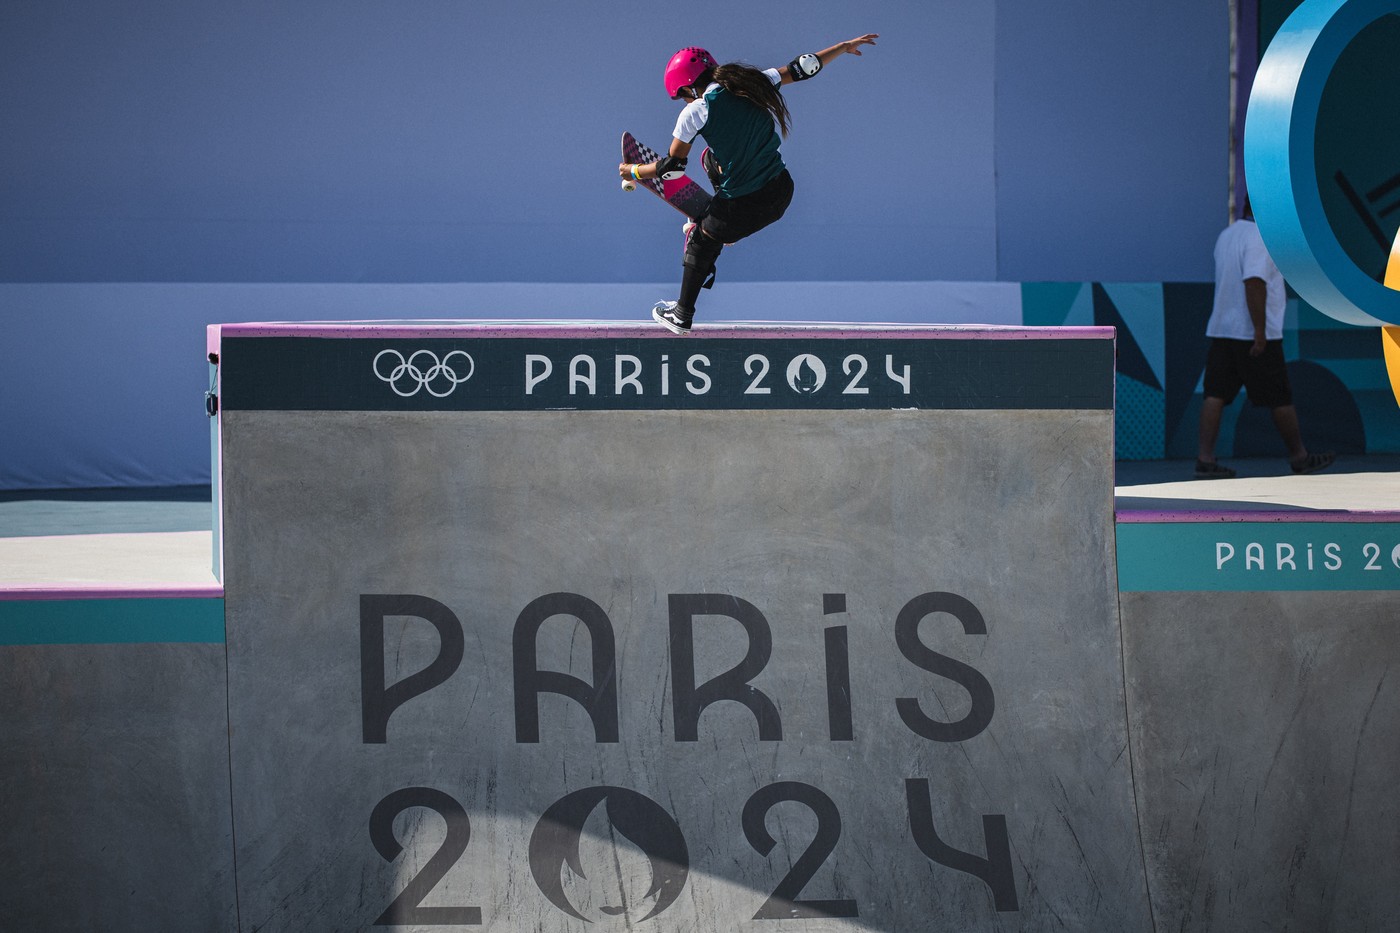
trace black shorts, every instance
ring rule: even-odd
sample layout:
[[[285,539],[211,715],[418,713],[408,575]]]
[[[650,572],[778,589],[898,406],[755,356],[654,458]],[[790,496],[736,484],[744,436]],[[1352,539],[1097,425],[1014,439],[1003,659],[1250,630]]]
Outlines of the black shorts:
[[[1210,342],[1203,383],[1204,395],[1222,399],[1227,405],[1234,400],[1243,385],[1250,403],[1257,407],[1276,408],[1292,404],[1292,396],[1281,340],[1266,341],[1264,353],[1257,357],[1250,356],[1252,341],[1214,338]]]
[[[732,244],[758,231],[782,217],[792,200],[794,189],[793,180],[786,169],[763,187],[752,193],[734,198],[714,197],[708,212],[701,222],[704,232],[721,243]]]

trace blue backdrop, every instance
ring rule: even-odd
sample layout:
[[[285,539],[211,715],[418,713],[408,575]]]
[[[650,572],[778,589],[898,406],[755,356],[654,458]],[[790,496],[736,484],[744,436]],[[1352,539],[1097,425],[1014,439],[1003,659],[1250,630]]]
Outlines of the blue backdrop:
[[[1022,0],[889,2],[709,0],[701,15],[667,17],[634,3],[440,0],[133,0],[4,0],[0,16],[0,281],[360,282],[485,281],[613,282],[670,279],[677,261],[676,217],[640,197],[622,197],[614,177],[621,131],[664,145],[678,110],[660,87],[663,62],[679,46],[702,42],[719,57],[768,66],[869,30],[883,37],[863,58],[844,57],[817,80],[787,90],[796,128],[784,148],[799,188],[790,216],[757,246],[726,256],[724,274],[732,280],[1149,280],[1209,278],[1209,243],[1225,219],[1228,5],[1215,0],[1152,4],[1097,0],[1050,4]]]
[[[880,44],[787,91],[795,130],[783,147],[798,188],[787,218],[721,258],[720,285],[700,308],[714,319],[1005,320],[1005,292],[946,286],[1044,281],[1209,281],[1213,238],[1227,220],[1229,22],[1227,4],[1214,0],[1152,4],[1119,0],[931,0],[712,0],[693,15],[666,16],[637,3],[433,0],[63,0],[3,0],[0,4],[0,488],[208,481],[202,412],[204,325],[221,321],[321,317],[644,317],[653,299],[672,297],[680,260],[679,216],[645,193],[622,194],[615,175],[621,132],[664,145],[678,110],[661,89],[662,65],[676,48],[700,42],[721,58],[769,66],[871,30]]]

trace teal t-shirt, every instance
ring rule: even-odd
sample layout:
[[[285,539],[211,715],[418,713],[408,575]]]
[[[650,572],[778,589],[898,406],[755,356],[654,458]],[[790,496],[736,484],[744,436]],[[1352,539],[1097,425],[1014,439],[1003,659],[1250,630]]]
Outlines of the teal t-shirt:
[[[675,136],[685,142],[691,143],[697,134],[702,137],[723,169],[723,177],[716,194],[721,197],[734,198],[757,191],[784,171],[785,166],[780,153],[781,138],[770,114],[760,106],[727,91],[716,82],[706,89],[702,98],[687,105],[678,121]]]

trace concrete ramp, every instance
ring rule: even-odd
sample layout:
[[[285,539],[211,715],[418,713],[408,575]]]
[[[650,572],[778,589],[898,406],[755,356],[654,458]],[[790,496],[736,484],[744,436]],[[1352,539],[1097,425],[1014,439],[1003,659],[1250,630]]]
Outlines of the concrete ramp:
[[[21,592],[0,587],[0,798],[5,828],[0,834],[0,929],[18,931],[69,930],[220,931],[236,929],[233,847],[231,839],[222,601],[210,594],[75,589]]]
[[[234,832],[242,930],[478,927],[491,930],[724,930],[1151,929],[1129,764],[1111,513],[1113,346],[1111,329],[717,327],[683,340],[630,326],[461,326],[225,325],[219,337],[225,586]]]
[[[1396,590],[1400,574],[1400,515],[1354,513],[1230,513],[1222,510],[1210,521],[1158,514],[1136,516],[1118,526],[1128,704],[1149,881],[1158,929],[1189,931],[1239,929],[1376,931],[1395,929],[1400,900],[1393,878],[1398,847],[1394,779],[1400,764],[1400,688],[1393,669],[1400,651]]]

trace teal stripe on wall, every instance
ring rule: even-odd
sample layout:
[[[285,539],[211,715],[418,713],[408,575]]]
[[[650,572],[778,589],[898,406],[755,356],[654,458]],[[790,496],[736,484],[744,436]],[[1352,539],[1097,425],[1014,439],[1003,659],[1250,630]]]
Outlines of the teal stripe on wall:
[[[0,646],[162,643],[225,643],[224,600],[214,598],[136,598],[124,599],[34,600],[0,601]]]
[[[1180,591],[1350,591],[1400,589],[1400,523],[1288,522],[1187,522],[1179,523],[1120,523],[1116,526],[1119,582],[1121,592]]]

